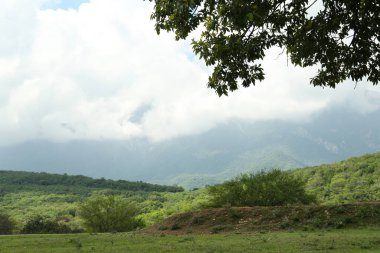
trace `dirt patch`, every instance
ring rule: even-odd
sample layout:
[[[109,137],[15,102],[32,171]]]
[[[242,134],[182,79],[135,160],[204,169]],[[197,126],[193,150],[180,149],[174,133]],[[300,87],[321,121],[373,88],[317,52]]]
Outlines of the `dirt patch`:
[[[301,229],[301,230],[337,228],[348,228],[374,226],[380,226],[380,202],[372,202],[368,203],[349,204],[326,206],[286,206],[264,207],[238,207],[207,209],[174,215],[151,227],[145,229],[140,232],[147,234],[206,234],[229,233],[251,233],[271,231]]]

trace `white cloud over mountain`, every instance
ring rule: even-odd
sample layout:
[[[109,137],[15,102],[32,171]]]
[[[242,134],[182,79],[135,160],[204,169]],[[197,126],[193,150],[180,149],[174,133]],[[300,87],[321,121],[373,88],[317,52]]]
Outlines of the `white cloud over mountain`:
[[[220,98],[206,86],[209,69],[193,55],[189,41],[176,42],[173,35],[162,33],[159,37],[154,30],[154,24],[150,19],[152,3],[141,1],[109,0],[94,0],[83,4],[77,9],[40,9],[48,1],[24,0],[2,0],[0,11],[0,29],[2,33],[0,40],[0,146],[37,138],[61,141],[76,139],[126,139],[136,137],[145,137],[156,141],[203,132],[221,123],[234,119],[253,120],[277,118],[295,120],[306,119],[311,114],[336,101],[342,101],[368,89],[378,91],[379,89],[368,84],[359,84],[354,90],[354,84],[347,82],[335,90],[310,87],[309,81],[314,69],[301,69],[286,65],[286,57],[275,50],[270,52],[264,63],[266,80],[255,87],[240,90],[227,97]],[[359,103],[358,107],[364,111],[373,109],[373,105]]]

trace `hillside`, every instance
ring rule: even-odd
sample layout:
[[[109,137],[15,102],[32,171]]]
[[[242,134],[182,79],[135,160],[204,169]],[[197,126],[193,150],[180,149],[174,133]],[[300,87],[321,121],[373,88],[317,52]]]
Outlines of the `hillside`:
[[[295,170],[294,174],[303,178],[307,181],[307,190],[312,193],[315,193],[321,203],[329,204],[334,203],[345,203],[369,201],[376,201],[380,200],[380,152],[352,158],[337,163],[304,168]]]
[[[265,207],[240,207],[208,209],[174,215],[155,225],[145,230],[144,233],[184,234],[191,233],[200,233],[204,234],[215,233],[233,233],[258,232],[268,230],[299,229],[332,228],[348,228],[372,226],[380,226],[380,152],[359,157],[355,157],[337,163],[305,168],[289,171],[293,174],[305,180],[308,193],[316,193],[319,205],[301,206]]]
[[[210,199],[205,188],[194,191],[182,191],[180,187],[154,185],[140,182],[129,182],[121,180],[117,181],[101,179],[94,179],[82,176],[74,176],[39,173],[0,171],[0,212],[8,213],[17,222],[17,229],[20,229],[29,217],[39,214],[65,221],[73,228],[81,228],[81,220],[77,215],[78,205],[91,195],[106,194],[115,194],[137,204],[141,212],[139,216],[147,225],[151,225],[171,215],[202,209]],[[380,201],[380,152],[373,154],[357,157],[333,164],[294,170],[289,172],[303,178],[307,184],[307,191],[317,194],[319,204],[324,205],[338,205],[342,203],[351,203],[367,201]]]
[[[322,206],[286,206],[264,207],[236,207],[207,209],[199,211],[190,212],[174,215],[153,226],[142,231],[142,233],[149,234],[192,234],[239,233],[247,233],[295,229],[302,230],[341,228],[374,227],[380,226],[380,202],[375,203],[347,204],[342,205]]]
[[[95,179],[83,176],[75,176],[44,173],[25,172],[19,171],[0,171],[0,214],[3,213],[9,214],[16,225],[15,232],[19,231],[30,218],[39,215],[60,221],[67,225],[73,230],[82,231],[83,227],[81,219],[78,215],[78,206],[90,196],[105,195],[111,194],[120,196],[136,204],[141,212],[139,216],[145,224],[150,225],[174,213],[189,211],[199,206],[205,201],[203,191],[184,192],[183,188],[176,186],[169,186],[145,183],[146,182],[131,182],[123,180],[117,180]]]
[[[143,182],[133,182],[122,180],[107,180],[103,178],[99,179],[95,179],[80,175],[75,176],[44,173],[44,172],[39,173],[18,171],[0,171],[0,193],[4,194],[6,193],[32,190],[47,191],[57,193],[63,192],[64,193],[73,192],[77,193],[80,192],[88,192],[97,189],[108,189],[118,191],[124,191],[165,192],[179,192],[183,191],[183,188],[176,186],[168,186],[155,184],[151,184]]]

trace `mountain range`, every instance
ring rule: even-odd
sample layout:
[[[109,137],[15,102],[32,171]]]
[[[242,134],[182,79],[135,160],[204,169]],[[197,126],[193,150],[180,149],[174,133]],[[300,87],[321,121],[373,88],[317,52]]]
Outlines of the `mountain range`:
[[[227,122],[201,134],[186,136],[159,142],[152,142],[146,139],[135,139],[123,141],[109,140],[94,141],[80,140],[59,143],[43,140],[36,140],[0,147],[0,169],[5,170],[41,171],[55,173],[79,174],[99,178],[121,179],[134,181],[139,180],[156,183],[177,184],[189,189],[219,182],[247,171],[255,171],[272,168],[289,169],[335,162],[349,157],[379,151],[380,145],[380,109],[368,111],[364,113],[349,107],[338,105],[329,107],[313,115],[306,121],[267,120],[252,122],[237,120]]]

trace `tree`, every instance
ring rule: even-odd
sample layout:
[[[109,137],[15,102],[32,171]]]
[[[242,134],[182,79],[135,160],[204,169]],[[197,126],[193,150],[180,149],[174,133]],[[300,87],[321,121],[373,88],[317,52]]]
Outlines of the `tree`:
[[[264,71],[259,61],[264,58],[266,50],[272,47],[280,47],[285,51],[293,64],[303,67],[317,65],[319,69],[317,75],[310,80],[314,86],[329,86],[334,88],[337,84],[347,79],[358,81],[366,79],[376,85],[380,79],[380,2],[373,0],[290,0],[180,0],[149,0],[155,3],[154,11],[150,17],[156,21],[155,27],[158,34],[161,30],[174,31],[177,40],[187,38],[192,31],[196,30],[199,26],[203,25],[201,36],[192,40],[193,50],[209,66],[213,66],[213,72],[208,81],[208,86],[216,91],[219,96],[224,95],[236,90],[239,86],[248,87],[264,79]],[[320,9],[314,16],[309,13],[312,6],[321,4]]]
[[[142,222],[135,217],[138,213],[137,207],[133,204],[120,197],[110,196],[97,196],[89,199],[84,203],[80,207],[80,216],[84,219],[84,223],[87,228],[91,231],[96,232],[118,232],[131,231],[137,227],[142,226]]]
[[[0,213],[0,235],[12,234],[12,231],[14,227],[14,223],[13,222],[8,215]]]
[[[212,206],[219,207],[226,205],[237,206],[275,206],[291,204],[308,204],[316,201],[316,197],[306,193],[305,188],[305,184],[302,180],[291,175],[290,173],[279,170],[273,170],[268,172],[263,171],[255,174],[244,174],[234,179],[221,184],[209,187],[208,191],[211,197]]]

